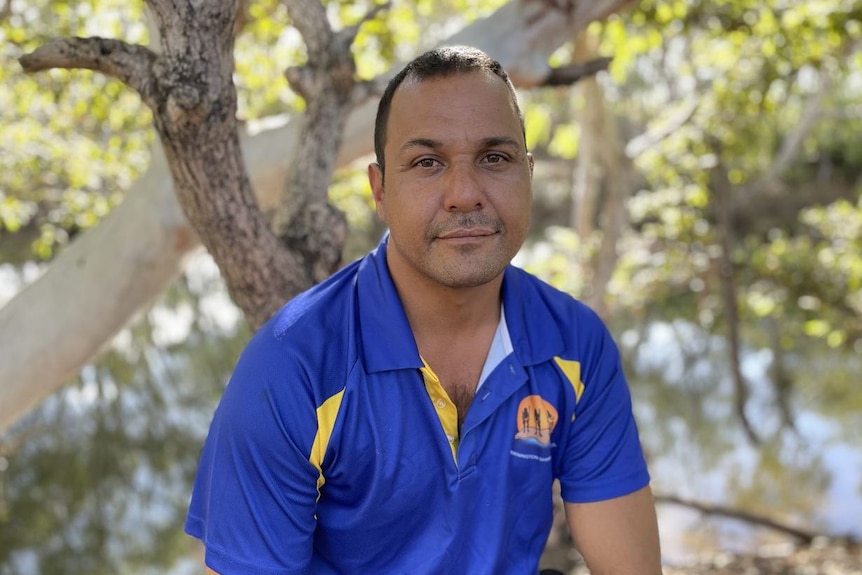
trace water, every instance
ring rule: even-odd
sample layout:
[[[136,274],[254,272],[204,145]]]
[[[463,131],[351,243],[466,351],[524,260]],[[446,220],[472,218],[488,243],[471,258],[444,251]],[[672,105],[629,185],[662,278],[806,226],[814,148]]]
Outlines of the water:
[[[81,374],[79,381],[46,401],[23,428],[27,440],[14,452],[9,447],[20,435],[0,439],[0,575],[99,573],[189,573],[200,563],[199,547],[181,532],[195,462],[213,409],[235,359],[248,336],[208,257],[194,262],[189,274],[142,320],[119,335],[108,353]],[[684,322],[656,323],[645,326],[612,325],[620,343],[633,392],[636,414],[651,468],[654,491],[759,514],[795,527],[828,534],[862,536],[862,457],[860,400],[858,357],[818,354],[790,360],[798,384],[790,400],[795,427],[786,427],[768,376],[773,355],[767,350],[751,349],[743,352],[743,372],[753,392],[745,410],[764,445],[750,444],[733,408],[733,387],[727,371],[725,341]],[[682,565],[703,549],[746,551],[788,538],[732,519],[712,518],[678,505],[658,505],[664,561]]]
[[[743,355],[742,371],[752,392],[745,412],[764,444],[756,446],[748,440],[733,406],[733,387],[722,358],[726,351],[723,339],[706,335],[693,325],[657,323],[640,333],[628,331],[619,338],[630,361],[630,378],[643,441],[650,460],[654,493],[675,495],[689,500],[751,512],[792,527],[821,534],[862,538],[862,442],[858,431],[862,426],[862,414],[852,409],[858,390],[847,390],[847,408],[824,415],[815,398],[819,383],[808,379],[808,386],[794,392],[790,403],[794,427],[783,426],[777,397],[768,378],[772,355],[768,350],[748,350]],[[664,561],[670,564],[685,564],[701,551],[713,549],[752,553],[760,546],[793,539],[769,529],[757,528],[736,519],[712,517],[676,504],[659,504],[658,509]],[[858,357],[847,356],[846,367],[853,373]]]

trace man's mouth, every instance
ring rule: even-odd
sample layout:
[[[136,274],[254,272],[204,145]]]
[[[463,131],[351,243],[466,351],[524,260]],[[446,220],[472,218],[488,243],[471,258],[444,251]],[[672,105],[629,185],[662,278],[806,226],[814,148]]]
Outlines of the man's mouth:
[[[490,228],[464,228],[452,230],[439,235],[438,234],[438,239],[454,239],[479,238],[493,235],[497,232]]]

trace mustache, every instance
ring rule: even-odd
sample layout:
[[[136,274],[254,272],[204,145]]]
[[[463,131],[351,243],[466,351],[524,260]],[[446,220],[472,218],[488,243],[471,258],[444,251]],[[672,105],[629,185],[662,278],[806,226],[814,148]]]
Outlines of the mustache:
[[[505,225],[501,219],[484,214],[475,214],[474,213],[457,215],[445,220],[435,222],[429,227],[428,236],[431,238],[447,234],[453,231],[458,230],[476,228],[488,228],[498,232],[505,230]]]

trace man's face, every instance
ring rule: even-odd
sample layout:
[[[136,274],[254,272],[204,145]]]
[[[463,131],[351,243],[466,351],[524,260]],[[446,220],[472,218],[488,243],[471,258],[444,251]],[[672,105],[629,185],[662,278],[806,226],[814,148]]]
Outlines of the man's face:
[[[419,82],[408,79],[396,90],[391,106],[384,149],[385,178],[376,164],[369,166],[369,177],[378,213],[390,229],[388,264],[397,282],[421,285],[430,282],[452,288],[476,287],[497,278],[523,244],[529,226],[533,159],[526,151],[521,125],[503,80],[489,72],[468,72]]]

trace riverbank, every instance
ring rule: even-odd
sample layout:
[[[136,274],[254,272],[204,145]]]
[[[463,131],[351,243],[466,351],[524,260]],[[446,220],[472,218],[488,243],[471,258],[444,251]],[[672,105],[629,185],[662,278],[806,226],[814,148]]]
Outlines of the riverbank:
[[[862,575],[862,546],[858,543],[818,538],[810,545],[798,547],[790,545],[777,545],[762,548],[757,554],[739,555],[719,552],[700,556],[697,563],[688,566],[668,567],[664,569],[664,575],[839,575]]]
[[[702,554],[693,564],[663,567],[663,575],[862,575],[862,543],[818,538],[810,545],[801,546],[785,545],[775,545],[762,548],[755,554],[736,554],[721,552]],[[570,570],[569,575],[590,575],[585,566],[581,565]]]

